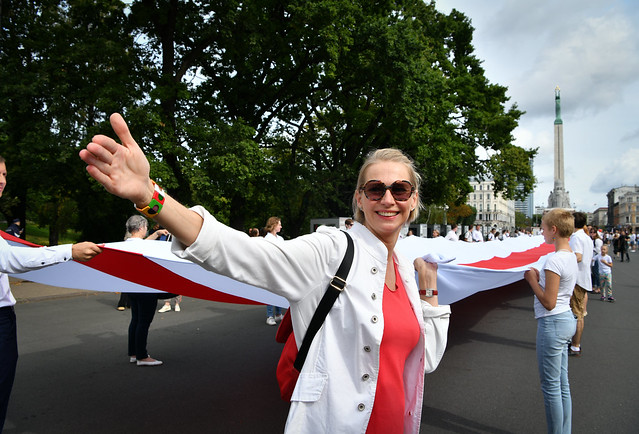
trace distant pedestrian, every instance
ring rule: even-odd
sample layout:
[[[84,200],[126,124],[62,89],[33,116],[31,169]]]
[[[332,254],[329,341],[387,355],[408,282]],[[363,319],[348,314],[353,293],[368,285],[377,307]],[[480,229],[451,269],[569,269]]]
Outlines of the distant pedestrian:
[[[265,228],[266,234],[264,238],[274,243],[281,243],[285,240],[279,235],[278,235],[282,228],[281,219],[275,216],[271,216],[267,221]],[[271,305],[267,305],[267,314],[266,325],[276,326],[277,322],[283,319],[283,313],[281,307]]]
[[[629,249],[628,244],[628,240],[629,238],[625,231],[621,231],[621,232],[618,239],[618,249],[621,261],[622,262],[624,262],[624,255],[626,258],[627,262],[629,262],[629,256],[628,251]]]
[[[599,269],[599,276],[601,288],[601,301],[605,301],[606,299],[611,302],[615,302],[612,292],[612,266],[613,268],[612,258],[608,254],[608,246],[604,245],[601,249],[601,253],[597,255],[596,259]]]
[[[593,259],[591,262],[591,276],[593,292],[599,294],[600,292],[599,265],[595,259],[595,257],[601,253],[601,247],[603,246],[603,242],[599,236],[598,231],[594,227],[590,229],[590,236],[593,241]]]
[[[354,223],[353,219],[349,219],[351,218],[345,220],[345,228],[346,230],[351,229]]]
[[[15,218],[14,220],[13,218],[12,224],[7,228],[5,232],[16,237],[20,237],[24,229],[21,227],[21,223],[19,218]]]
[[[472,232],[472,242],[483,242],[484,240],[483,235],[481,231],[481,225],[476,225],[475,229]]]
[[[459,241],[459,237],[457,234],[457,230],[458,226],[457,224],[453,224],[451,228],[451,230],[449,230],[445,237],[445,239],[452,241]]]
[[[570,305],[574,315],[577,317],[577,326],[575,336],[574,334],[569,352],[571,356],[581,356],[581,338],[584,330],[585,318],[587,314],[587,305],[588,299],[587,292],[592,292],[592,283],[590,266],[593,254],[593,241],[585,231],[587,218],[584,212],[574,212],[574,231],[570,238],[570,247],[577,257],[578,269],[576,284],[570,301]]]
[[[148,332],[154,317],[157,306],[158,293],[129,293],[129,297],[131,306],[131,319],[128,330],[128,348],[129,362],[138,364],[136,366],[158,366],[164,363],[153,358],[148,354],[147,349]],[[166,229],[160,229],[147,237],[148,226],[148,222],[146,218],[140,215],[134,215],[129,218],[126,223],[126,235],[125,237],[127,242],[141,242],[146,239],[155,240],[160,236],[169,234]]]

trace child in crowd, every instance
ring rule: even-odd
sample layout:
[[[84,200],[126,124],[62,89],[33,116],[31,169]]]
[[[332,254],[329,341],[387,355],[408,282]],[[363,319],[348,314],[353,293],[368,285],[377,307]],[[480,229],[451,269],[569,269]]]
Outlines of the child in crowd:
[[[607,297],[609,302],[614,302],[615,300],[612,294],[611,281],[612,259],[608,254],[608,246],[604,244],[601,248],[601,253],[595,257],[595,259],[599,267],[599,280],[601,288],[601,301],[605,301]]]
[[[576,330],[576,320],[570,308],[570,299],[577,279],[578,267],[576,256],[570,248],[570,239],[574,226],[574,218],[571,212],[556,207],[543,217],[541,225],[545,242],[555,246],[555,253],[548,257],[541,272],[533,267],[525,272],[525,277],[535,295],[534,310],[537,321],[536,350],[541,387],[545,406],[548,433],[571,433],[572,405],[568,375],[568,345]]]

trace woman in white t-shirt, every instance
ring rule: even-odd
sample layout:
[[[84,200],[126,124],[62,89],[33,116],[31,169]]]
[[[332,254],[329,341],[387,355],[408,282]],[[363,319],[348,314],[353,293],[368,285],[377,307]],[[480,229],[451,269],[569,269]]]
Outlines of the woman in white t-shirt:
[[[266,233],[264,237],[265,239],[275,243],[280,243],[284,241],[283,237],[278,235],[282,228],[281,219],[275,216],[271,216],[267,221],[265,228]],[[283,319],[283,315],[282,308],[278,306],[267,305],[267,315],[266,324],[274,326],[278,323],[276,322]]]
[[[536,349],[541,387],[544,399],[548,432],[571,433],[572,407],[568,377],[568,344],[576,330],[576,320],[570,308],[570,298],[576,282],[578,269],[576,257],[570,248],[569,242],[574,226],[574,218],[570,212],[562,209],[553,209],[543,217],[541,225],[545,242],[555,246],[555,253],[548,257],[541,273],[533,267],[524,274],[535,295],[534,305],[535,317],[538,323],[536,342]]]
[[[594,259],[594,257],[600,254],[603,243],[596,228],[592,227],[590,230],[590,236],[593,241],[593,259],[591,262],[591,270],[592,288],[594,293],[600,293],[600,287],[601,287],[599,275],[599,267],[597,263]]]

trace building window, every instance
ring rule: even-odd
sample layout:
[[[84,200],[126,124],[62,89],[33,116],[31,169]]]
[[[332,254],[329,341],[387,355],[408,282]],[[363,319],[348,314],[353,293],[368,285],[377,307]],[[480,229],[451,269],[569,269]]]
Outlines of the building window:
[[[484,199],[483,198],[483,194],[480,194],[479,197],[480,200]]]

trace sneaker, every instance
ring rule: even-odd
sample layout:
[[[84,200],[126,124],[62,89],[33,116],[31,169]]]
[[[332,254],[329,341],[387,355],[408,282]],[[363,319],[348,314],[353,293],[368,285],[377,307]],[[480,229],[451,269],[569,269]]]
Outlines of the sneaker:
[[[181,310],[180,305],[178,304],[176,304],[174,308],[174,309],[176,312],[180,312]]]
[[[281,314],[279,314],[274,317],[274,318],[276,322],[281,321],[283,319],[283,315]]]
[[[605,296],[601,296],[600,300],[603,301],[607,300],[606,299]]]
[[[581,355],[581,349],[578,351],[573,350],[570,346],[568,350],[568,355],[571,356],[576,357],[580,357]]]
[[[129,362],[132,363],[136,363],[137,361],[136,356],[130,356],[130,358]]]
[[[158,366],[163,364],[163,362],[158,360],[153,359],[149,357],[150,360],[137,360],[137,366]]]
[[[120,311],[124,311],[125,309],[125,307],[121,306],[117,307],[117,310]]]
[[[611,302],[615,302],[615,298],[611,296],[609,298],[608,296],[608,301]]]
[[[169,305],[165,305],[157,311],[160,313],[163,313],[171,310],[171,306]]]
[[[268,325],[275,326],[277,324],[274,318],[272,317],[268,317],[266,320],[266,324]]]

